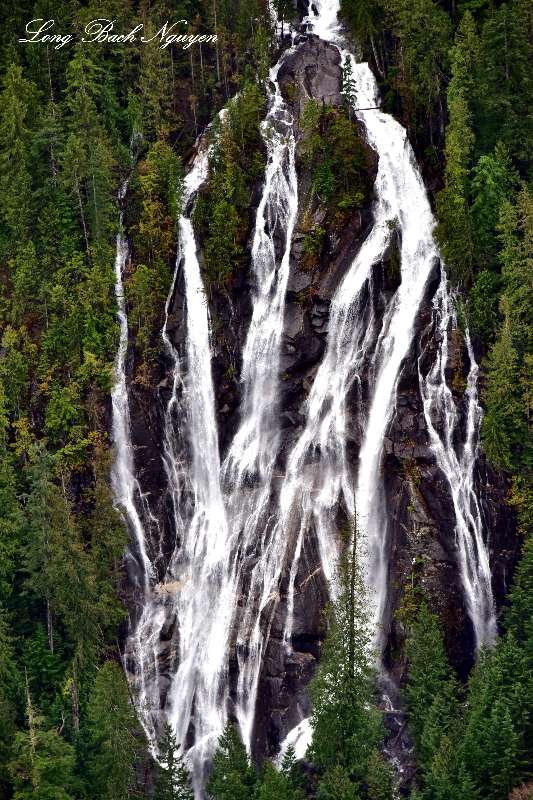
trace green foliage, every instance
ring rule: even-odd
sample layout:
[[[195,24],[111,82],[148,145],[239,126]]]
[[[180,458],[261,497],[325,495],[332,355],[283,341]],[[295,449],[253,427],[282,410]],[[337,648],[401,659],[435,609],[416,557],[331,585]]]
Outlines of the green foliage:
[[[349,107],[338,108],[322,107],[313,100],[308,100],[302,116],[301,124],[304,135],[300,146],[304,163],[314,171],[314,190],[322,201],[334,216],[334,223],[339,229],[344,225],[346,209],[360,207],[368,191],[367,178],[364,171],[369,167],[368,153],[357,124],[351,120]]]
[[[262,152],[262,141],[259,126],[261,110],[264,104],[264,95],[256,82],[247,83],[242,94],[228,103],[226,115],[213,126],[213,152],[210,162],[209,183],[203,190],[196,204],[194,215],[195,227],[203,241],[205,261],[205,277],[207,288],[227,286],[236,268],[244,264],[244,250],[243,243],[248,230],[248,213],[250,198],[249,184],[261,176],[265,164]]]
[[[533,754],[533,704],[530,691],[533,678],[531,654],[531,634],[528,611],[531,600],[531,549],[529,544],[510,594],[511,604],[505,615],[507,633],[498,640],[493,650],[482,649],[469,681],[467,698],[459,716],[457,707],[451,706],[445,717],[432,713],[439,696],[442,708],[450,694],[446,686],[450,684],[449,670],[437,652],[434,661],[442,665],[440,670],[433,670],[433,661],[429,661],[420,681],[425,690],[417,696],[415,682],[410,672],[411,685],[407,694],[415,697],[411,719],[419,742],[425,787],[421,796],[427,800],[459,800],[465,796],[505,800],[513,787],[530,779]],[[424,755],[424,738],[432,717],[438,722],[432,727],[437,736],[432,737],[434,746]],[[427,639],[434,642],[427,652],[439,650],[434,633],[428,626],[429,615],[425,612],[426,620],[425,628]],[[429,686],[440,677],[444,690],[437,685],[435,698],[429,696]],[[422,701],[425,695],[428,699],[428,711],[423,714]],[[413,640],[411,658],[417,658]]]
[[[306,779],[301,770],[299,763],[296,758],[295,750],[292,744],[287,747],[281,765],[281,770],[286,777],[289,784],[294,791],[294,796],[295,800],[301,795],[305,795]]]
[[[341,0],[340,8],[342,15],[357,38],[364,43],[378,32],[380,24],[383,15],[381,3],[376,0]]]
[[[369,761],[367,777],[368,791],[368,796],[369,800],[392,800],[393,796],[393,783],[394,771],[392,765],[385,761],[376,748]]]
[[[165,722],[163,737],[158,743],[159,753],[157,761],[155,783],[155,800],[194,800],[194,794],[191,788],[191,779],[190,774],[183,762],[183,757],[178,754],[180,746],[176,740],[176,736],[169,724]]]
[[[483,426],[484,443],[489,457],[495,464],[514,470],[521,465],[529,467],[533,460],[529,419],[530,415],[530,386],[532,377],[533,355],[531,336],[533,321],[528,297],[532,280],[531,265],[533,261],[533,202],[530,190],[524,185],[518,196],[516,204],[504,203],[500,216],[500,230],[503,291],[500,304],[504,319],[499,335],[489,355],[486,393],[487,413]]]
[[[437,238],[445,261],[456,281],[467,278],[472,271],[472,224],[468,204],[470,163],[474,145],[474,135],[471,128],[472,122],[471,104],[472,84],[472,72],[477,62],[479,46],[477,40],[475,24],[471,14],[466,12],[455,35],[455,45],[452,49],[452,76],[447,91],[449,123],[446,129],[446,166],[445,171],[446,187],[437,195],[437,206],[440,224],[437,230]]]
[[[363,570],[359,561],[361,546],[357,539],[357,529],[355,522],[345,531],[342,552],[337,565],[334,578],[338,591],[335,601],[331,605],[327,620],[328,627],[319,667],[310,688],[310,695],[313,706],[311,721],[313,728],[313,738],[308,752],[315,765],[324,772],[326,784],[331,780],[343,782],[347,776],[356,790],[367,774],[368,765],[377,744],[383,736],[381,720],[375,703],[373,637],[371,626],[371,614]]]
[[[264,764],[260,783],[257,787],[254,796],[258,800],[303,800],[305,795],[302,790],[295,789],[291,780],[291,776],[283,770],[278,771],[271,761],[267,759]]]
[[[406,645],[406,656],[409,663],[409,681],[404,690],[405,699],[411,712],[409,721],[417,743],[419,754],[419,763],[424,770],[428,767],[439,748],[442,735],[446,733],[454,719],[457,705],[457,682],[449,663],[444,646],[442,630],[437,616],[431,613],[424,601],[420,606],[417,618],[412,627]]]
[[[347,769],[340,764],[336,764],[325,772],[319,781],[316,794],[317,800],[357,800],[361,797],[358,789],[358,785],[351,780]]]
[[[138,773],[138,763],[146,759],[146,741],[129,694],[126,678],[121,668],[113,661],[107,661],[98,671],[88,702],[86,727],[89,746],[88,766],[91,796],[100,800],[124,800],[140,790],[141,777]]]
[[[503,3],[484,23],[481,36],[482,68],[478,74],[479,88],[478,121],[479,135],[484,152],[489,152],[498,140],[502,140],[520,159],[530,160],[532,142],[531,123],[531,103],[533,87],[530,68],[531,44],[526,27],[521,24],[512,4]]]
[[[27,706],[28,730],[18,731],[15,737],[9,769],[13,778],[15,800],[67,800],[74,796],[77,782],[74,775],[76,757],[74,747],[63,739],[58,731],[54,729],[47,730],[43,729],[43,719],[35,714],[28,689],[27,694]]]
[[[214,770],[206,784],[206,792],[215,800],[248,800],[252,794],[258,781],[257,771],[251,763],[237,731],[229,720],[228,721],[220,737],[217,750],[214,756]]]
[[[447,74],[450,56],[451,20],[440,4],[429,0],[384,0],[383,5],[387,12],[393,33],[401,39],[401,46],[396,54],[394,76],[392,84],[400,93],[405,113],[416,138],[418,134],[420,116],[429,128],[430,145],[433,143],[436,107],[443,95],[443,75]]]

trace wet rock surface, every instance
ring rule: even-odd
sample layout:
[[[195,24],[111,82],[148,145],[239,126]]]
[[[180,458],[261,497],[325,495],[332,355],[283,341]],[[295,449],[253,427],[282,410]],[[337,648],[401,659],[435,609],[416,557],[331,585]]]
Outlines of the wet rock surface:
[[[385,651],[383,709],[389,730],[385,750],[397,765],[406,787],[415,763],[397,690],[406,672],[400,650],[406,631],[397,612],[405,601],[407,586],[418,586],[444,623],[448,650],[461,679],[466,677],[474,659],[473,632],[464,601],[458,563],[454,512],[449,487],[431,452],[419,384],[419,363],[426,372],[437,357],[438,343],[432,301],[439,282],[440,267],[436,264],[418,320],[412,348],[404,363],[398,388],[396,408],[384,444],[382,471],[387,496],[387,549],[389,553],[388,602],[384,623]],[[330,238],[316,271],[300,270],[304,234],[300,228],[312,179],[300,163],[299,170],[299,214],[291,249],[290,271],[284,316],[279,407],[281,442],[271,505],[274,509],[287,458],[305,422],[305,403],[327,343],[330,302],[372,225],[372,206],[355,211],[343,230]],[[275,755],[284,736],[310,712],[307,688],[318,663],[324,633],[320,615],[327,601],[327,588],[321,567],[316,534],[311,528],[303,543],[303,554],[294,585],[292,648],[288,649],[282,639],[289,603],[287,562],[277,596],[264,612],[264,629],[269,632],[260,676],[252,752],[257,759]],[[129,359],[132,435],[138,478],[155,520],[151,550],[161,581],[172,553],[179,544],[174,530],[171,501],[162,460],[163,423],[172,388],[171,365],[162,354],[155,379],[147,386],[131,381],[135,364]],[[238,270],[227,293],[212,294],[208,299],[212,326],[213,370],[221,456],[225,454],[238,426],[242,354],[251,317],[254,280],[249,267]],[[504,502],[508,488],[504,478],[495,474],[480,451],[476,468],[476,484],[483,507],[485,534],[489,542],[494,595],[500,607],[520,550],[513,516]],[[282,88],[292,86],[296,118],[308,97],[332,104],[340,101],[341,73],[339,51],[310,35],[283,62],[278,73]],[[376,265],[366,301],[375,309],[378,336],[384,311],[400,282],[391,251]],[[186,387],[186,313],[183,277],[179,272],[166,331],[179,353]],[[350,432],[348,453],[355,469],[361,442],[360,411],[368,401],[369,362],[349,395]],[[177,659],[178,632],[170,612],[158,646],[162,708]],[[459,333],[453,337],[449,355],[449,378],[461,387],[468,373],[468,354]],[[230,708],[235,699],[237,661],[234,649],[230,657]],[[461,433],[464,437],[465,410],[462,393],[456,390],[454,397],[462,417]],[[161,603],[172,606],[172,591],[160,591]],[[252,194],[252,206],[258,204],[262,188],[259,181]],[[129,594],[132,607],[137,595],[131,571]],[[183,460],[190,459],[190,447],[183,441]],[[343,509],[339,507],[339,527],[345,520]],[[375,158],[372,167],[374,177],[378,166]]]

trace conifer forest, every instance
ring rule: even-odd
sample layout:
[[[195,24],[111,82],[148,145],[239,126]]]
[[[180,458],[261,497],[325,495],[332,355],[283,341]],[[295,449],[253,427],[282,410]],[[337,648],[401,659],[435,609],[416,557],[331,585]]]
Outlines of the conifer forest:
[[[533,800],[533,0],[0,0],[0,800],[400,800]]]

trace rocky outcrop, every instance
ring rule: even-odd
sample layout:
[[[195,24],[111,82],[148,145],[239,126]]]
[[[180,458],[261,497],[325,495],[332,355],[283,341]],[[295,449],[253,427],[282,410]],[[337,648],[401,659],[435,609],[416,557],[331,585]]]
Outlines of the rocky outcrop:
[[[418,585],[443,621],[451,658],[461,677],[465,678],[474,660],[473,633],[463,597],[455,541],[454,511],[446,481],[431,452],[419,388],[419,363],[428,369],[436,356],[437,341],[432,300],[440,279],[438,264],[426,293],[412,348],[402,370],[395,411],[385,442],[382,468],[386,489],[390,562],[388,606],[384,623],[386,640],[383,708],[391,729],[386,746],[408,779],[412,761],[411,744],[405,731],[405,716],[398,712],[398,688],[406,671],[400,648],[406,631],[397,609],[405,605],[406,587]],[[301,269],[304,213],[310,211],[313,225],[320,226],[322,210],[317,201],[309,203],[311,175],[299,164],[299,214],[291,249],[291,263],[284,318],[279,415],[282,439],[273,490],[273,506],[285,467],[285,461],[304,424],[306,399],[326,346],[331,298],[372,226],[372,206],[355,211],[343,229],[329,235],[320,261],[312,271]],[[315,533],[311,529],[303,544],[303,554],[295,581],[292,651],[289,656],[282,640],[288,601],[288,564],[273,606],[268,609],[270,631],[261,673],[253,740],[254,757],[274,756],[280,741],[309,711],[307,688],[319,660],[323,633],[320,614],[328,599]],[[138,476],[160,530],[154,533],[154,558],[158,535],[162,544],[156,562],[161,579],[177,541],[173,528],[171,506],[161,455],[164,411],[170,397],[169,365],[162,355],[153,385],[130,382],[132,433]],[[225,453],[239,422],[239,379],[243,349],[252,311],[252,277],[247,266],[237,271],[227,293],[211,294],[209,305],[213,331],[213,370],[221,452]],[[339,103],[342,73],[338,51],[314,36],[301,37],[299,47],[285,56],[277,76],[298,120],[309,97],[330,104]],[[505,504],[506,481],[495,474],[480,453],[476,479],[483,504],[496,600],[500,606],[505,600],[505,590],[517,556],[518,542],[514,532],[514,521]],[[395,261],[395,234],[389,251],[376,266],[366,302],[373,305],[378,320],[401,279]],[[348,404],[352,436],[348,445],[349,457],[356,466],[361,438],[358,405],[368,401],[369,362]],[[186,332],[183,275],[178,274],[166,332],[182,353]],[[160,645],[161,700],[164,704],[170,673],[176,668],[177,632],[170,614]],[[457,334],[450,350],[450,369],[465,379],[469,361],[462,338]],[[235,687],[237,664],[235,650],[230,661],[230,697]],[[252,191],[252,208],[260,203],[261,182]],[[464,417],[461,392],[456,392],[456,402]],[[344,511],[339,506],[339,528],[345,522]],[[374,156],[371,170],[374,176],[378,165]],[[180,588],[160,588],[163,594]]]

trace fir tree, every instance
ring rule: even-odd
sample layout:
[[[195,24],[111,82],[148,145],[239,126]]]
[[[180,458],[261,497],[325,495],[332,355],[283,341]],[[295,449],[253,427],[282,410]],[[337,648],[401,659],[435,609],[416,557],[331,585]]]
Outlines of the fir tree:
[[[125,674],[114,661],[107,661],[100,669],[97,675],[88,701],[86,727],[89,746],[88,771],[91,795],[99,800],[126,800],[132,792],[138,791],[139,781],[136,766],[146,758],[146,741],[129,694]]]
[[[283,770],[278,771],[271,761],[267,759],[264,764],[260,783],[258,785],[254,796],[255,800],[303,800],[303,791],[294,789],[291,779]]]
[[[206,792],[216,800],[248,800],[253,792],[258,780],[257,771],[252,764],[238,733],[229,719],[219,739],[218,748],[214,756],[214,770],[206,784]]]
[[[15,737],[9,769],[13,778],[14,790],[14,800],[68,800],[73,797],[77,787],[74,772],[76,757],[73,746],[64,740],[56,729],[43,730],[43,718],[38,716],[34,710],[28,686],[26,714],[28,721],[28,730],[18,731]]]
[[[410,632],[406,645],[406,656],[409,663],[408,683],[404,690],[404,697],[411,711],[410,718],[410,726],[415,736],[418,747],[420,764],[424,769],[428,769],[435,754],[439,748],[441,738],[454,719],[457,703],[457,683],[445,651],[441,626],[437,616],[431,614],[425,602],[421,604],[417,619]]]
[[[380,716],[375,703],[373,634],[371,623],[371,612],[363,569],[359,560],[361,547],[357,540],[357,528],[355,521],[344,533],[341,553],[333,578],[336,596],[329,609],[327,633],[322,652],[320,665],[310,688],[313,711],[311,719],[314,734],[308,754],[317,767],[327,773],[338,765],[357,786],[364,778],[375,747],[383,735]]]
[[[471,14],[466,11],[455,35],[455,45],[452,51],[452,76],[447,91],[449,123],[446,129],[446,166],[445,171],[446,187],[437,197],[439,224],[437,236],[445,262],[456,281],[468,278],[472,270],[473,250],[471,218],[468,205],[470,168],[475,138],[472,129],[472,114],[471,110],[473,82],[472,74],[477,62],[479,49],[475,23]]]
[[[155,800],[194,800],[194,793],[191,787],[191,776],[183,761],[183,757],[178,754],[180,746],[176,740],[176,736],[170,724],[165,723],[163,737],[158,743],[159,752],[157,760],[155,782]]]

